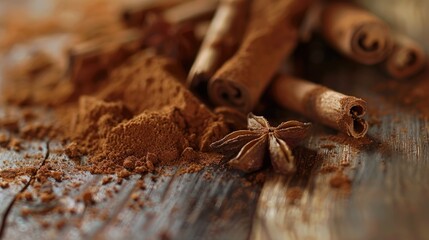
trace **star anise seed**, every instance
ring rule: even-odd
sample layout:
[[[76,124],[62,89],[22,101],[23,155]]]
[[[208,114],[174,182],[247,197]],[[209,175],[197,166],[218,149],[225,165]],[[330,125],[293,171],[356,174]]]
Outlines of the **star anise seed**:
[[[211,144],[210,146],[213,150],[223,154],[229,159],[232,158],[228,163],[233,167],[247,173],[253,172],[261,168],[264,164],[264,158],[267,152],[269,153],[271,164],[275,171],[284,174],[288,174],[293,173],[296,169],[294,158],[291,149],[299,142],[304,139],[309,131],[311,124],[297,121],[290,121],[284,122],[276,127],[271,127],[267,120],[261,116],[256,116],[249,112],[247,125],[248,130],[241,130],[235,131],[229,134],[222,139]]]

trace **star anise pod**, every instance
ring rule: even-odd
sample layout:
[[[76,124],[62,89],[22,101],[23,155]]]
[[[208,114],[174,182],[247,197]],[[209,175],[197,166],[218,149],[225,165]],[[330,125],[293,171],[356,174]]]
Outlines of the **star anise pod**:
[[[284,122],[276,127],[271,127],[268,122],[264,117],[254,115],[250,112],[248,116],[247,130],[241,130],[235,131],[229,134],[222,139],[211,144],[210,146],[213,150],[223,154],[228,158],[235,157],[228,162],[233,167],[247,173],[255,171],[263,167],[264,162],[264,158],[267,152],[269,153],[271,164],[275,171],[284,174],[288,174],[293,173],[296,169],[294,158],[291,149],[300,141],[305,138],[310,128],[311,124],[297,121],[290,121]]]

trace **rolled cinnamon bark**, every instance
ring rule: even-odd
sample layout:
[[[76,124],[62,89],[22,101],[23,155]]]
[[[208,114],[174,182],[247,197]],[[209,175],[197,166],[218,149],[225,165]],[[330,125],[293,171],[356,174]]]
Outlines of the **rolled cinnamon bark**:
[[[209,96],[214,104],[233,107],[243,112],[248,112],[252,110],[256,104],[285,57],[291,53],[295,46],[298,38],[297,29],[300,21],[311,0],[254,0],[251,7],[249,23],[241,45],[233,57],[226,62],[215,74],[209,82],[208,91]]]
[[[141,2],[129,4],[124,7],[122,11],[122,22],[128,27],[141,27],[144,23],[148,13],[158,13],[164,10],[179,4],[188,0],[147,0]]]
[[[69,50],[69,58],[68,73],[70,76],[72,82],[79,84],[83,84],[96,78],[106,75],[108,71],[122,63],[127,58],[133,54],[141,48],[142,48],[142,37],[141,32],[130,30],[119,33],[117,36],[92,40],[78,44]]]
[[[425,64],[426,60],[424,49],[416,42],[410,38],[404,35],[397,34],[395,37],[395,45],[391,55],[389,55],[384,65],[387,72],[391,76],[399,79],[409,77],[417,73],[422,69]]]
[[[269,90],[274,101],[282,107],[298,112],[314,120],[345,133],[350,136],[357,138],[364,137],[368,129],[368,123],[362,118],[366,113],[366,102],[362,99],[342,94],[320,85],[285,75],[281,75],[274,80]]]
[[[210,19],[215,12],[218,5],[218,0],[194,0],[188,1],[165,10],[162,14],[163,19],[167,22],[171,24],[177,24],[184,23],[192,21],[200,21],[206,19]]]
[[[154,14],[161,17],[165,21],[171,24],[178,24],[193,21],[198,21],[209,18],[214,14],[219,0],[150,0],[138,5],[134,4],[125,7],[122,13],[122,20],[127,27],[133,27],[142,28],[147,21],[148,17]]]
[[[207,82],[221,65],[224,62],[234,53],[238,46],[243,34],[247,18],[249,0],[223,0],[219,6],[207,32],[201,47],[189,73],[186,85],[190,88],[195,88],[203,82]]]
[[[324,37],[330,45],[346,56],[358,62],[365,64],[375,64],[384,60],[391,50],[393,45],[390,32],[388,26],[381,20],[374,15],[358,7],[348,3],[338,2],[326,4],[321,15],[321,30]]]

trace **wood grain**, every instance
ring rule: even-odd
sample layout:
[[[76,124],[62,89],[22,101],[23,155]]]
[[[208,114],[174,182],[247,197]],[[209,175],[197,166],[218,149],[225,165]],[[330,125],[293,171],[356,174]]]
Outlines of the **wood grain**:
[[[305,67],[308,79],[325,84],[338,91],[364,98],[368,101],[371,126],[367,139],[369,143],[357,146],[332,130],[315,123],[312,135],[305,144],[294,151],[298,164],[298,173],[287,177],[271,174],[262,189],[260,185],[250,185],[242,175],[222,169],[206,169],[198,173],[179,175],[176,169],[169,169],[171,174],[152,179],[152,175],[129,177],[118,186],[115,175],[112,182],[102,185],[102,179],[106,176],[92,175],[84,171],[75,171],[76,163],[68,159],[61,151],[63,147],[59,142],[35,141],[24,141],[21,152],[0,148],[0,170],[25,166],[39,169],[42,165],[56,162],[64,173],[62,182],[49,178],[47,186],[52,188],[56,196],[54,201],[47,203],[18,199],[17,194],[24,191],[35,193],[34,174],[28,174],[11,183],[9,188],[0,189],[0,239],[160,239],[164,234],[174,239],[269,239],[429,239],[429,205],[429,121],[420,118],[415,111],[385,96],[396,93],[380,93],[375,88],[376,83],[387,81],[385,76],[374,67],[366,67],[352,63],[326,49],[312,52],[312,56],[324,62],[314,68]],[[336,173],[320,171],[332,165],[342,168],[351,181],[351,187],[349,191],[332,188],[329,182]],[[81,199],[83,194],[91,190],[96,204],[85,204]],[[296,114],[280,111],[272,120],[296,118]],[[302,196],[292,201],[288,192],[292,189],[302,189]],[[3,106],[0,110],[0,118],[7,112],[20,112]],[[134,193],[143,203],[142,207],[135,207]],[[49,111],[41,110],[46,118],[40,121],[51,121]],[[34,213],[27,216],[22,215],[23,209],[30,209]],[[146,189],[139,188],[139,181],[144,181]],[[396,5],[407,15],[411,10],[403,11],[402,5]],[[427,37],[425,32],[420,34],[423,40]],[[407,1],[402,1],[409,7],[414,7]],[[0,62],[0,71],[6,62]],[[377,6],[377,10],[384,9],[382,5]],[[416,18],[425,18],[419,13]],[[419,27],[425,26],[422,19]]]
[[[314,155],[305,156],[300,154],[296,157],[300,163],[311,167],[306,169],[313,173],[309,176],[294,176],[288,177],[274,176],[265,183],[259,201],[251,239],[428,239],[429,231],[425,224],[429,221],[428,193],[429,183],[429,136],[428,121],[423,119],[413,110],[402,107],[400,103],[391,101],[375,90],[375,86],[386,79],[376,68],[364,67],[336,58],[329,66],[341,66],[323,69],[323,75],[314,72],[314,77],[331,88],[366,99],[371,109],[370,114],[383,113],[375,117],[382,123],[373,125],[367,136],[373,142],[362,148],[356,148],[355,144],[344,143],[340,137],[338,142],[332,142],[328,136],[333,134],[331,130],[318,126],[305,147],[314,151]],[[331,187],[330,180],[336,173],[323,174],[319,171],[326,165],[340,166],[343,161],[350,165],[342,168],[351,181],[351,190],[345,192]],[[291,205],[286,193],[288,189],[298,185],[303,191],[302,198]],[[327,144],[334,144],[331,149],[320,148]],[[413,81],[426,81],[429,79],[416,79]]]

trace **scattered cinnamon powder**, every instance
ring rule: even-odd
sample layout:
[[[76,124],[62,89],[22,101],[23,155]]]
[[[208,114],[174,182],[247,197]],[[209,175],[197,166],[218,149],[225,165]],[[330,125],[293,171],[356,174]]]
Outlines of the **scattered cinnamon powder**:
[[[34,200],[33,199],[33,196],[31,192],[25,191],[27,192],[23,192],[22,196],[25,200],[30,201]]]
[[[343,173],[344,172],[338,171],[329,181],[329,183],[332,188],[335,188],[343,190],[350,190],[351,186],[351,181],[349,177]]]
[[[20,151],[22,148],[21,144],[21,140],[20,140],[16,138],[12,138],[9,143],[10,150],[11,149],[16,151]]]
[[[322,138],[322,140],[328,140],[339,144],[348,145],[354,148],[361,150],[366,148],[370,148],[374,142],[370,137],[366,136],[362,138],[356,139],[351,138],[345,134],[339,133],[336,135],[330,135]]]
[[[7,169],[0,171],[0,177],[6,180],[13,180],[20,176],[27,175],[32,175],[36,173],[37,169],[32,167],[20,167],[22,168],[14,169]]]
[[[20,78],[22,82],[11,86],[18,87],[22,84],[35,84],[32,91],[27,94],[24,102],[21,95],[12,95],[4,97],[7,102],[28,105],[39,104],[53,106],[58,120],[52,124],[26,124],[20,131],[21,136],[26,139],[58,138],[73,140],[63,151],[73,160],[88,154],[88,169],[95,173],[111,173],[115,172],[124,177],[134,173],[144,173],[166,165],[185,165],[190,159],[181,158],[183,150],[188,147],[201,150],[207,150],[210,143],[226,135],[229,131],[228,125],[223,120],[213,113],[182,85],[186,76],[182,69],[171,60],[157,56],[148,51],[137,54],[112,73],[102,84],[94,82],[88,95],[80,96],[79,86],[69,86],[70,81],[64,81],[62,77],[49,75],[49,73],[58,71],[51,59],[41,52],[17,68],[15,74],[9,74],[10,79]],[[200,163],[194,162],[194,171],[209,163],[212,158],[214,163],[218,163],[218,157],[206,157],[203,165],[196,167]],[[68,94],[55,90],[64,86],[71,88]],[[33,95],[48,90],[51,94],[43,93],[43,98]],[[45,79],[49,79],[51,88],[46,88]]]
[[[287,198],[289,203],[294,203],[300,200],[303,194],[302,189],[299,187],[292,187],[287,190],[286,195]]]
[[[334,172],[338,170],[338,166],[334,165],[325,165],[324,167],[323,165],[319,172],[323,174],[330,173]]]
[[[9,141],[9,137],[8,135],[4,133],[0,133],[0,145],[3,147],[5,147]]]
[[[77,144],[76,142],[70,142],[72,143],[68,144],[64,150],[64,152],[69,158],[74,159],[78,158],[83,154],[81,154]]]
[[[57,196],[53,193],[48,192],[44,192],[40,194],[40,199],[41,201],[47,203],[45,202],[49,202],[55,199],[56,197]]]
[[[333,144],[323,144],[319,146],[322,148],[324,148],[329,150],[329,151],[334,149],[337,147]]]
[[[104,178],[103,176],[102,183],[104,185],[105,185],[111,182],[112,182],[113,178],[110,176],[105,176]]]
[[[9,183],[7,182],[1,181],[0,184],[0,188],[4,189],[9,188]]]
[[[83,202],[87,205],[93,205],[95,202],[93,198],[93,194],[91,190],[89,189],[87,190],[83,193],[82,198]]]
[[[99,141],[105,139],[111,129],[122,121],[130,116],[130,114],[123,104],[118,102],[112,102],[108,103],[93,97],[84,96],[79,99],[79,103],[77,113],[71,116],[69,128],[69,137],[73,139],[76,144],[72,144],[67,152],[76,158],[80,153],[87,154],[90,152],[94,151],[102,145]]]
[[[429,95],[427,94],[429,91],[429,67],[427,66],[424,68],[426,69],[423,73],[408,81],[400,81],[392,79],[386,82],[382,82],[376,86],[376,90],[385,93],[384,95],[405,107],[409,110],[417,110],[421,117],[425,119],[429,119],[429,108],[426,106],[429,101]],[[394,94],[390,94],[393,92]]]
[[[19,131],[19,120],[15,118],[3,118],[5,119],[0,119],[0,127],[8,130],[15,133]]]

